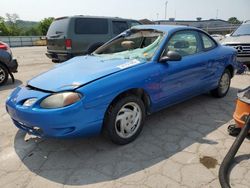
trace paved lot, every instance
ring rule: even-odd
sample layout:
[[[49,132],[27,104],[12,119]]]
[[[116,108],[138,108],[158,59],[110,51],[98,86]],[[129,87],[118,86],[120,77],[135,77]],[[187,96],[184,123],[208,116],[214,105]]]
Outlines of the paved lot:
[[[100,136],[95,138],[85,139],[63,140],[30,138],[22,132],[15,128],[5,110],[4,104],[5,100],[15,86],[23,84],[32,77],[54,66],[44,55],[45,47],[34,47],[30,48],[19,48],[13,49],[13,53],[17,57],[20,64],[19,72],[15,76],[17,80],[14,86],[9,81],[9,85],[0,88],[0,188],[11,187],[81,187],[151,187],[155,188],[160,187],[219,187],[218,174],[219,165],[233,142],[234,138],[228,135],[226,131],[228,124],[232,123],[232,116],[234,109],[237,90],[246,87],[250,84],[250,75],[237,76],[233,79],[231,89],[227,97],[220,99],[215,99],[207,95],[202,95],[154,114],[148,117],[143,132],[135,142],[125,146],[115,146]],[[246,140],[240,149],[235,165],[231,173],[231,182],[234,187],[249,187],[250,181],[250,141]]]

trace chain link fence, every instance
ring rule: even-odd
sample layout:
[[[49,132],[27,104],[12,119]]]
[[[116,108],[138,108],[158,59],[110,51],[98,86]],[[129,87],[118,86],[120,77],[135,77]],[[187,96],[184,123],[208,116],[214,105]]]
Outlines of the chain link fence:
[[[45,46],[46,44],[46,38],[43,36],[0,36],[0,41],[7,43],[10,47],[17,47],[34,46]]]

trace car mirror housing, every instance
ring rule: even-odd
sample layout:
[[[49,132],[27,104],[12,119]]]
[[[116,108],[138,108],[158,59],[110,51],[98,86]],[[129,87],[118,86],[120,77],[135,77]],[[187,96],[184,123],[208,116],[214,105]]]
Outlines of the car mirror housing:
[[[160,59],[160,62],[173,61],[180,61],[182,58],[180,54],[178,52],[174,51],[168,51],[166,56],[162,56]]]

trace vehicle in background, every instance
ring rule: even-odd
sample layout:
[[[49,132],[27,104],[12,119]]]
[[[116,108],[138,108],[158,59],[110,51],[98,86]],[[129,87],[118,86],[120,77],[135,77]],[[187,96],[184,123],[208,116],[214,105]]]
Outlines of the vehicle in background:
[[[8,44],[5,43],[0,41],[0,86],[5,84],[8,80],[9,74],[11,77],[13,82],[14,82],[14,78],[12,73],[18,72],[17,71],[18,64],[16,60],[16,59],[13,58],[11,50]]]
[[[250,67],[250,21],[246,21],[240,26],[231,34],[221,41],[221,44],[224,45],[233,47],[238,51],[237,60],[239,62],[243,63],[249,67]]]
[[[141,23],[135,20],[109,17],[78,16],[73,16],[71,17],[64,17],[55,19],[51,25],[47,33],[47,51],[46,55],[54,62],[62,62],[67,60],[75,56],[89,54],[106,42],[112,38],[126,30],[131,27]]]
[[[220,34],[212,34],[211,36],[218,42],[220,42],[223,38],[224,40],[225,36]]]

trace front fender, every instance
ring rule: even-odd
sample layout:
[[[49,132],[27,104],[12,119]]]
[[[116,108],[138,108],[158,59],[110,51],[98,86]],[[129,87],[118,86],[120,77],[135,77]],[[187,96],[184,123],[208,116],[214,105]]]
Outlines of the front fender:
[[[152,66],[153,62],[149,62],[145,64],[140,66],[139,66],[126,70],[110,75],[106,77],[90,83],[82,87],[77,89],[77,91],[83,94],[84,98],[83,102],[84,108],[90,109],[93,108],[97,108],[105,112],[108,107],[116,97],[125,92],[134,89],[141,89],[147,94],[151,104],[153,104],[155,98],[151,96],[157,97],[156,93],[158,93],[159,89],[159,76],[160,72],[156,70],[158,66]]]

